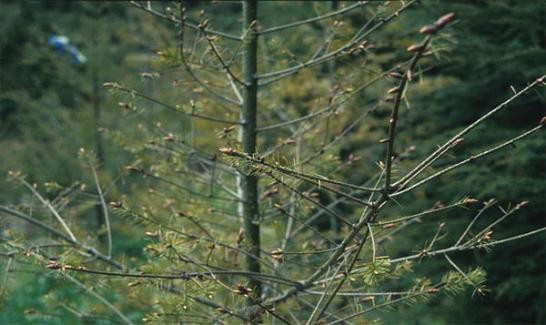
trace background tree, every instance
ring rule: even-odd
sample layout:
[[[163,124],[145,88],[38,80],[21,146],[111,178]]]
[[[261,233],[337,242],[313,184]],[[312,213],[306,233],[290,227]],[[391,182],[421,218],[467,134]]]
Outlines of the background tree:
[[[420,39],[416,30],[445,12],[408,11],[415,3],[349,3],[330,15],[325,3],[300,4],[300,23],[290,15],[282,16],[271,14],[287,4],[259,3],[256,24],[252,14],[253,3],[247,3],[242,35],[233,19],[216,19],[215,11],[240,15],[240,4],[230,3],[207,6],[207,14],[194,7],[178,16],[178,8],[144,2],[133,5],[183,27],[178,46],[168,44],[152,67],[160,72],[142,72],[143,90],[111,82],[104,84],[121,96],[119,106],[128,110],[124,121],[144,121],[133,128],[107,129],[105,133],[138,157],[126,170],[145,176],[144,182],[129,176],[127,191],[102,194],[100,181],[94,181],[98,196],[92,197],[93,204],[113,199],[114,224],[136,223],[113,232],[115,248],[125,236],[134,238],[136,233],[149,237],[142,258],[137,255],[119,264],[120,250],[115,260],[91,247],[75,217],[82,206],[73,202],[60,219],[66,217],[73,235],[49,231],[95,259],[95,263],[84,260],[73,249],[20,246],[10,233],[5,239],[7,263],[6,274],[24,251],[38,266],[47,264],[54,274],[82,288],[100,303],[90,314],[84,302],[68,306],[56,297],[49,300],[50,305],[82,310],[87,318],[113,314],[127,323],[145,311],[147,321],[223,322],[256,321],[261,317],[267,322],[349,322],[388,306],[461,290],[464,283],[483,293],[484,272],[480,267],[466,271],[463,253],[445,255],[440,265],[432,256],[493,246],[498,239],[520,234],[531,235],[544,229],[540,223],[499,237],[488,230],[529,204],[525,201],[508,205],[515,197],[488,199],[495,188],[473,193],[448,177],[490,168],[465,157],[489,154],[493,163],[498,150],[537,132],[542,98],[535,96],[537,115],[501,139],[481,137],[473,143],[467,131],[489,132],[491,119],[510,109],[502,105],[487,113],[500,102],[498,98],[471,119],[448,123],[445,97],[437,100],[429,94],[443,94],[440,86],[458,84],[449,71],[429,54],[443,57],[447,51],[460,50],[445,27],[454,17],[445,16],[425,29],[426,40],[409,48],[410,54],[400,51]],[[515,85],[509,104],[540,83],[540,72],[530,66],[528,75]],[[448,181],[445,192],[427,192],[405,181],[419,174],[431,182]],[[37,223],[28,208],[3,207],[2,213]],[[387,320],[410,316],[423,305],[412,304],[410,309],[399,308],[399,313],[380,314]],[[108,293],[129,297],[113,305],[108,302]],[[80,153],[87,163],[95,160],[85,149]],[[462,163],[457,174],[443,173],[443,168],[457,168]],[[149,113],[163,108],[177,114]],[[99,291],[90,290],[100,274]],[[469,194],[486,202],[483,206],[472,208],[478,203]],[[24,184],[24,178],[13,172],[12,178]],[[315,10],[318,18],[309,18],[308,10]],[[490,152],[483,149],[507,141]],[[335,60],[335,77],[328,62]],[[471,123],[485,114],[484,123]],[[435,225],[433,217],[440,217],[443,222]],[[259,123],[253,126],[253,110]],[[528,125],[528,132],[521,134],[521,128]],[[436,137],[429,135],[439,125]],[[467,213],[455,208],[470,207]],[[538,149],[544,144],[538,136]],[[439,150],[422,160],[442,144]]]

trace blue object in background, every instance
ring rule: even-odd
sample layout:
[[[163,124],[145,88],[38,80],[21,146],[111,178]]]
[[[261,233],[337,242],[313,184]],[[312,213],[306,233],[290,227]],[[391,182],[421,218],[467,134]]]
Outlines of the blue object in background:
[[[55,50],[61,54],[68,53],[70,56],[73,64],[79,64],[77,65],[84,64],[88,59],[76,48],[70,44],[68,37],[59,35],[53,35],[48,38],[48,44],[55,48]]]

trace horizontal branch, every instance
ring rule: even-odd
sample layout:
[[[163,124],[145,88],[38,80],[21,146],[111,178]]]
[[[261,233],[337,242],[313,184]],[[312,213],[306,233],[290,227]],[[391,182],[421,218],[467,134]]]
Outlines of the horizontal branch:
[[[115,261],[111,258],[104,255],[99,252],[94,248],[83,244],[63,234],[57,230],[46,224],[42,223],[42,222],[17,211],[4,206],[0,206],[0,212],[13,216],[26,221],[45,230],[54,236],[59,238],[69,243],[75,247],[82,249],[85,253],[90,254],[94,257],[115,267],[119,269],[124,269],[123,265]]]
[[[179,109],[178,107],[171,105],[159,100],[149,96],[141,93],[133,89],[127,88],[115,83],[106,83],[104,87],[107,87],[118,90],[128,93],[133,96],[139,97],[162,106],[168,109],[181,114],[191,117],[209,121],[224,124],[233,125],[237,125],[242,124],[238,121],[232,120],[226,120],[202,115],[191,112],[189,113]]]
[[[263,30],[258,32],[258,35],[262,35],[271,33],[290,28],[309,23],[318,21],[329,18],[334,16],[341,15],[361,6],[365,5],[369,1],[359,1],[354,4],[347,7],[318,16],[311,18],[302,20],[295,22],[273,27],[267,28]]]
[[[358,312],[354,313],[339,320],[332,322],[326,324],[328,325],[332,325],[336,324],[343,323],[351,319],[365,314],[375,310],[389,306],[395,304],[403,302],[403,301],[415,298],[419,296],[430,294],[431,295],[436,293],[442,285],[441,283],[430,288],[404,296],[400,298],[392,300],[387,300],[387,302],[380,304]]]
[[[407,216],[389,220],[380,222],[373,223],[370,225],[375,226],[380,226],[389,225],[417,218],[419,218],[426,215],[444,211],[451,208],[467,204],[463,201],[462,201],[444,207],[438,208],[429,209],[422,212]]]
[[[260,132],[269,131],[279,128],[291,125],[308,120],[309,119],[319,116],[328,112],[332,110],[331,108],[325,108],[323,109],[309,114],[304,116],[287,121],[274,124],[268,126],[260,127],[256,129],[256,132]]]
[[[442,255],[446,253],[458,251],[463,251],[489,247],[520,239],[531,236],[546,230],[546,226],[541,228],[518,235],[482,244],[468,246],[464,245],[453,246],[448,248],[442,249],[426,252],[426,254],[420,253],[404,257],[389,260],[390,263],[397,263],[420,258],[424,256],[431,256]]]
[[[289,176],[313,183],[319,187],[325,187],[322,183],[331,184],[343,187],[354,189],[359,191],[370,192],[380,192],[380,189],[372,188],[365,187],[352,184],[330,179],[323,176],[317,175],[313,175],[295,171],[295,170],[275,164],[268,163],[263,160],[254,158],[235,151],[231,151],[231,152],[227,154],[238,157],[259,165],[265,166],[273,170]]]
[[[58,269],[63,271],[67,270],[85,273],[115,277],[130,278],[138,278],[178,280],[189,280],[193,278],[209,277],[214,278],[219,275],[227,275],[240,276],[260,280],[260,279],[287,285],[298,285],[298,282],[283,278],[278,276],[270,275],[263,273],[258,273],[245,271],[227,270],[221,270],[205,272],[181,272],[178,274],[159,274],[114,272],[90,269],[83,267],[76,267],[54,262],[50,262],[47,267],[51,269]]]

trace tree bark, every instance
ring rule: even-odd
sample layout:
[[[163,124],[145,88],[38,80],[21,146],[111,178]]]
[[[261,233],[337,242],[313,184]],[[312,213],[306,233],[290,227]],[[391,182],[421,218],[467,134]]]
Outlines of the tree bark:
[[[243,41],[243,76],[244,82],[243,101],[241,113],[242,126],[241,135],[242,148],[245,153],[252,156],[256,151],[256,126],[257,104],[257,37],[256,30],[257,8],[257,1],[249,0],[243,1],[243,31],[248,31],[248,33]],[[260,234],[258,200],[258,178],[254,175],[248,175],[243,172],[240,176],[239,190],[243,201],[241,209],[245,232],[245,243],[250,252],[254,256],[247,256],[246,261],[247,269],[252,272],[260,272],[260,264],[256,257],[260,257]],[[260,282],[255,280],[251,280],[250,285],[259,299],[261,293]]]

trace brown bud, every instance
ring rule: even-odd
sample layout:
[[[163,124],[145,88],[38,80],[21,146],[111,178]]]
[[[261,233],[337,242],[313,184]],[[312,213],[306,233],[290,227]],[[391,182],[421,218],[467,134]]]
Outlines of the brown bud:
[[[233,288],[233,292],[237,294],[243,295],[247,295],[253,291],[252,289],[245,287],[244,286],[239,284],[239,286],[238,284],[234,290]]]
[[[236,240],[237,244],[239,244],[244,240],[245,234],[245,230],[242,228],[240,228],[238,232]]]
[[[113,201],[109,203],[111,207],[116,208],[121,208],[123,206],[122,202],[117,202]]]
[[[392,87],[394,88],[390,88],[387,92],[389,94],[397,93],[399,91],[399,87]]]
[[[272,258],[277,261],[279,261],[283,259],[283,250],[280,248],[274,249],[276,250],[271,251]]]
[[[471,204],[478,203],[479,201],[479,200],[472,198],[465,198],[462,203],[465,204]]]
[[[348,158],[347,160],[349,165],[350,164],[351,164],[357,161],[361,160],[361,157],[355,156],[355,155],[351,153]]]
[[[393,71],[388,74],[391,77],[398,79],[402,79],[403,75],[399,72],[395,71]]]
[[[546,126],[546,116],[545,116],[540,120],[539,124],[543,126]]]
[[[120,86],[117,83],[113,82],[105,82],[104,84],[103,82],[103,87],[109,89],[116,88]]]
[[[139,74],[142,79],[151,79],[158,78],[160,74],[156,73],[147,72],[143,72]]]
[[[200,23],[197,27],[202,30],[206,29],[208,27],[209,23],[208,19],[205,19],[204,21]]]
[[[432,25],[427,25],[425,26],[424,26],[418,31],[422,34],[432,34],[436,32],[437,31],[437,27]]]
[[[408,52],[417,52],[423,49],[423,45],[419,44],[412,44],[414,45],[410,45],[407,49]]]
[[[234,148],[228,147],[223,147],[218,150],[224,154],[229,155],[234,155],[236,154],[236,150]]]
[[[55,261],[52,260],[48,261],[48,263],[46,267],[50,269],[57,269],[61,268],[61,264],[60,264]]]
[[[440,209],[445,207],[445,204],[443,202],[439,201],[438,201],[433,205],[433,209]]]
[[[264,198],[268,198],[273,196],[277,194],[278,194],[279,190],[278,187],[273,187],[273,188],[269,190],[264,192],[262,196]]]
[[[129,288],[130,287],[133,287],[141,284],[141,282],[137,280],[137,281],[132,282],[128,283]]]
[[[274,207],[277,209],[281,212],[286,214],[286,211],[280,204],[276,203],[275,202]]]
[[[230,127],[223,128],[223,132],[227,134],[228,133],[232,132],[235,128],[235,126],[228,126]]]
[[[407,78],[410,82],[411,81],[413,80],[413,76],[411,70],[407,70],[407,74],[406,72]]]
[[[386,229],[390,229],[396,227],[396,224],[394,223],[388,223],[390,224],[386,224],[381,228]]]
[[[448,13],[439,18],[435,23],[435,26],[439,29],[443,28],[446,25],[454,19],[455,15],[454,13]]]
[[[518,204],[516,206],[517,209],[527,206],[529,203],[529,201],[523,201]]]
[[[119,102],[118,105],[120,107],[126,109],[130,109],[131,105],[131,104],[123,102]]]
[[[163,140],[169,142],[174,142],[175,140],[175,138],[173,134],[171,133],[170,133],[163,137]]]

